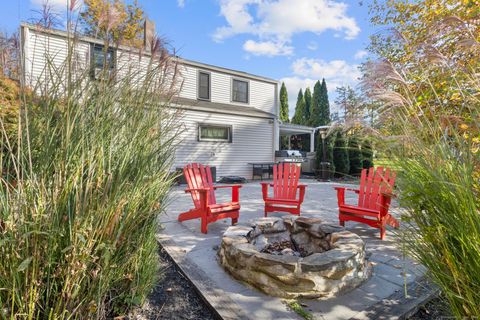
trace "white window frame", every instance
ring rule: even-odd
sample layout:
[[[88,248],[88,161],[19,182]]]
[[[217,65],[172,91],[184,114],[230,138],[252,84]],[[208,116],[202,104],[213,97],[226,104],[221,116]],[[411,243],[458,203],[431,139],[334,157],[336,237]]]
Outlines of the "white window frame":
[[[197,133],[198,131],[198,141],[201,142],[219,142],[232,143],[233,141],[233,126],[229,125],[218,124],[206,123],[199,123]],[[228,129],[228,138],[226,139],[210,138],[202,138],[201,133],[202,126],[203,127],[207,127],[224,128]]]
[[[247,79],[232,77],[231,82],[231,102],[234,103],[249,104],[250,102],[250,94],[251,90],[250,85],[250,81]],[[234,81],[235,81],[245,82],[247,85],[247,102],[234,100],[234,96],[233,92],[234,90],[233,85]]]

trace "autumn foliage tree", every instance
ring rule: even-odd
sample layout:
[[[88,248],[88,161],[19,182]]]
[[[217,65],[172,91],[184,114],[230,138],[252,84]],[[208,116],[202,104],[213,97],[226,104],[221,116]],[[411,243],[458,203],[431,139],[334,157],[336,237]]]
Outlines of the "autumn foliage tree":
[[[145,19],[143,11],[136,0],[131,4],[127,4],[120,0],[84,0],[85,10],[80,13],[84,28],[85,33],[91,36],[103,39],[111,43],[128,45],[136,47],[140,47],[143,41],[142,37],[143,25]]]

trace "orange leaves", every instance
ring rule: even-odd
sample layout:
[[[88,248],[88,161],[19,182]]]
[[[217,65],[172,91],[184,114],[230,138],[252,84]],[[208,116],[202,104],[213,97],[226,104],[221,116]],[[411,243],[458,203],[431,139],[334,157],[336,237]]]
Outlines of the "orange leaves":
[[[127,6],[122,0],[85,0],[85,10],[80,14],[90,35],[102,38],[106,40],[112,41],[116,44],[121,44],[137,46],[141,44],[142,25],[144,20],[144,12],[138,5],[137,0]]]

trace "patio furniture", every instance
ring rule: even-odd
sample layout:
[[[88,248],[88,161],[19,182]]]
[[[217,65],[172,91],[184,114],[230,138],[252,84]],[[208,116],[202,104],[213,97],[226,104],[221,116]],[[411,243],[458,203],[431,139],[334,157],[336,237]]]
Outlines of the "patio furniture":
[[[265,209],[264,207],[265,216],[270,212],[278,211],[292,213],[290,214],[300,215],[300,211],[301,205],[304,199],[306,185],[298,183],[301,171],[300,164],[290,163],[281,163],[273,166],[273,183],[261,183],[263,199],[265,203]],[[268,191],[270,185],[273,189],[273,196],[269,196]]]
[[[372,227],[380,229],[380,238],[384,239],[387,224],[398,229],[400,223],[392,216],[388,212],[391,200],[393,188],[396,176],[396,173],[387,168],[380,167],[372,168],[362,170],[361,174],[360,189],[354,189],[336,186],[339,210],[339,222],[341,226],[345,226],[345,221],[354,221],[367,224]],[[345,203],[345,190],[356,192],[358,195],[358,205],[350,205]]]
[[[262,181],[266,174],[269,179],[273,174],[273,166],[276,164],[273,162],[266,162],[264,163],[249,163],[247,164],[252,165],[252,180],[254,180],[255,176],[259,176]]]
[[[201,232],[206,234],[208,231],[208,224],[216,221],[220,219],[232,218],[232,225],[236,224],[238,220],[240,207],[239,198],[239,189],[242,185],[230,185],[214,186],[213,183],[210,167],[195,163],[185,165],[183,170],[188,186],[185,191],[191,194],[195,208],[183,213],[178,216],[178,221],[182,221],[199,218],[201,219]],[[215,190],[222,188],[232,188],[232,193],[231,202],[221,203],[216,203]]]

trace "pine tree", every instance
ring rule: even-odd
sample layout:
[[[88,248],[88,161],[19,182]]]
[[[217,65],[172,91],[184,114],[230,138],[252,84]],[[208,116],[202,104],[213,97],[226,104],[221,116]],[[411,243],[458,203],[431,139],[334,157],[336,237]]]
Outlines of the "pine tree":
[[[280,120],[285,123],[289,123],[289,115],[288,96],[287,90],[285,85],[282,81],[282,85],[280,91]]]
[[[310,110],[310,116],[309,120],[308,125],[315,127],[320,126],[321,124],[321,117],[320,119],[321,111],[321,85],[319,81],[318,80],[315,84],[313,93],[312,102],[312,106]]]
[[[367,169],[371,167],[373,167],[373,154],[372,145],[370,139],[367,138],[362,141],[361,147],[362,159],[362,167]]]
[[[358,137],[355,133],[349,137],[348,142],[348,154],[350,165],[350,169],[349,174],[355,176],[356,176],[360,175],[362,168],[362,154],[360,148],[360,142]]]
[[[294,115],[291,122],[294,124],[304,125],[305,121],[304,117],[305,109],[305,102],[303,94],[302,89],[300,89],[297,97],[297,101]]]
[[[310,120],[310,116],[312,105],[312,95],[309,87],[307,87],[304,94],[305,106],[303,118],[303,125],[309,125]]]
[[[319,122],[320,123],[315,126],[323,125],[327,125],[331,122],[330,117],[330,110],[327,87],[325,79],[322,79],[322,82],[320,92],[320,105],[319,112],[320,110],[319,118]]]
[[[350,168],[349,160],[348,155],[348,151],[346,145],[345,136],[340,130],[336,133],[333,154],[333,161],[335,166],[336,174],[337,176],[342,177],[349,174]]]

